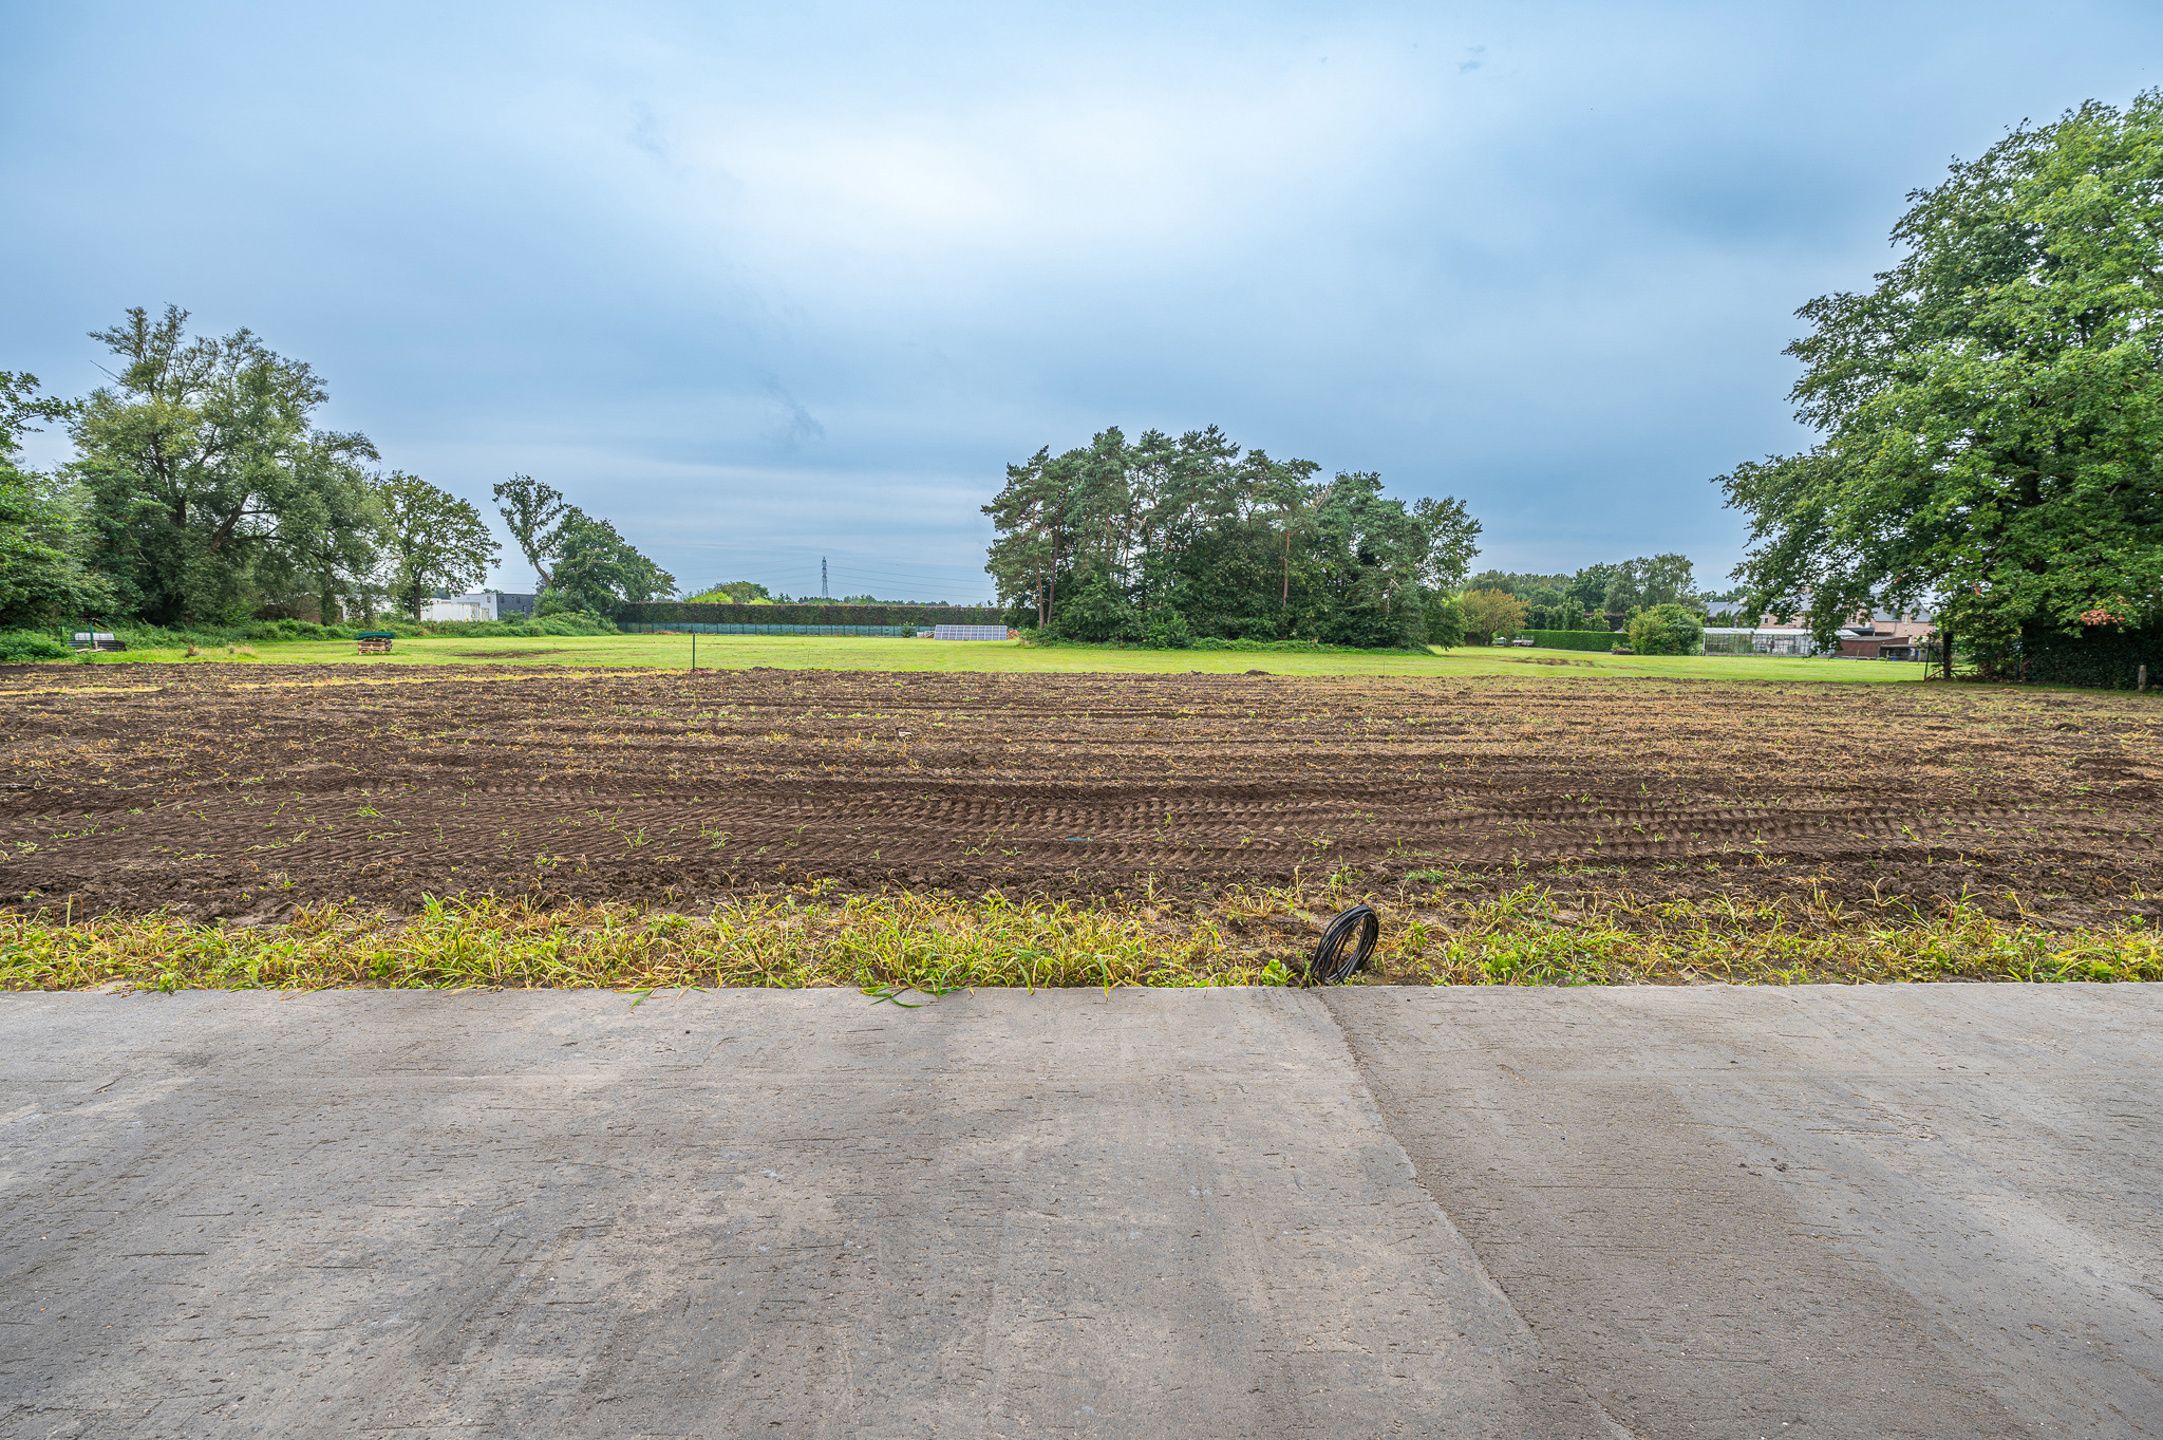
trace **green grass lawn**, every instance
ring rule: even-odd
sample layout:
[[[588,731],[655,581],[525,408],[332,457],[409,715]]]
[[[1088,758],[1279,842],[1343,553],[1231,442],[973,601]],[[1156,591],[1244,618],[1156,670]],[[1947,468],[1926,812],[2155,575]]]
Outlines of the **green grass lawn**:
[[[1251,670],[1287,675],[1498,676],[1559,679],[1616,676],[1794,681],[1911,682],[1923,679],[1926,667],[1919,663],[1773,657],[1642,657],[1541,649],[1463,648],[1424,655],[1392,652],[1303,654],[1275,652],[1163,651],[1024,646],[1018,642],[948,642],[900,638],[837,636],[700,635],[697,646],[699,667],[978,672],[1241,673]],[[692,639],[682,635],[626,634],[589,637],[491,637],[398,639],[390,656],[358,656],[351,641],[260,642],[234,647],[209,647],[194,663],[241,661],[362,665],[456,663],[688,668]],[[186,661],[179,650],[143,650],[97,657],[96,664]]]

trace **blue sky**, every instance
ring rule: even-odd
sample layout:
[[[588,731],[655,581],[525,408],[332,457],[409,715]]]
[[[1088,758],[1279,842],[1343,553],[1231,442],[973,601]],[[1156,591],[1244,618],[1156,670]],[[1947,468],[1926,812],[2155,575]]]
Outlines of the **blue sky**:
[[[634,5],[104,6],[0,1],[8,52],[0,99],[0,368],[31,369],[63,393],[97,384],[98,349],[84,337],[132,305],[183,304],[209,332],[246,325],[326,377],[329,424],[366,431],[393,464],[484,504],[496,478],[524,470],[610,519],[688,584],[745,576],[809,594],[828,555],[836,594],[983,597],[984,503],[1011,459],[1080,443],[1105,424],[1178,431],[1216,422],[1239,441],[1339,469],[1378,469],[1397,494],[1459,494],[1487,527],[1482,564],[1540,570],[1673,549],[1724,575],[1743,538],[1708,477],[1802,439],[1787,410],[1793,309],[1818,292],[1868,283],[1905,196],[2021,120],[2163,84],[2163,8],[2150,3],[1027,7]]]

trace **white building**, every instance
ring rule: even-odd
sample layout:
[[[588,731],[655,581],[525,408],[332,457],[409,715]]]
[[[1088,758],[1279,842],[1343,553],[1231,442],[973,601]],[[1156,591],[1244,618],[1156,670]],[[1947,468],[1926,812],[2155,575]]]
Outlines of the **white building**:
[[[424,621],[467,621],[529,618],[534,612],[535,596],[486,590],[472,594],[450,597],[433,597],[423,603],[420,619]]]

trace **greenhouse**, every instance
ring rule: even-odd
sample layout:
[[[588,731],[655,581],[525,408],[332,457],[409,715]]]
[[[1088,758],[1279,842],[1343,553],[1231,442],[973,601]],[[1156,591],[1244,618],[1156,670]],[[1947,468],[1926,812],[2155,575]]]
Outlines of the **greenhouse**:
[[[1797,627],[1707,627],[1703,633],[1705,655],[1752,655],[1811,656],[1827,653],[1816,641],[1808,629]]]

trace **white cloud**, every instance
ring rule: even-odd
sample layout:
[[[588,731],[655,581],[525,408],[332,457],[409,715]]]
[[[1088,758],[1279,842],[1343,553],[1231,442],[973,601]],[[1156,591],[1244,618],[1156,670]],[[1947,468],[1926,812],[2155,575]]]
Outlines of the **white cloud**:
[[[1169,80],[1075,79],[1019,93],[828,110],[812,104],[793,110],[661,95],[647,101],[672,137],[666,162],[639,195],[646,220],[790,272],[835,261],[898,263],[942,269],[1087,261],[1112,249],[1124,258],[1180,262],[1262,225],[1282,225],[1292,199],[1309,208],[1346,194],[1369,152],[1417,133],[1423,109],[1416,90],[1385,60],[1317,65],[1287,59],[1263,73],[1228,67]]]

